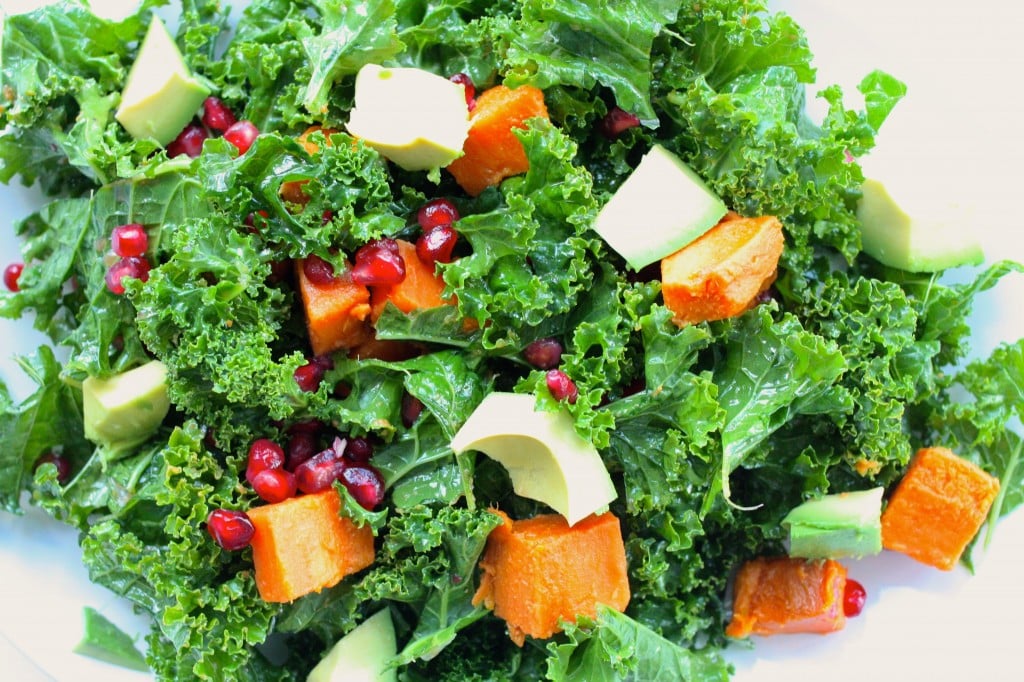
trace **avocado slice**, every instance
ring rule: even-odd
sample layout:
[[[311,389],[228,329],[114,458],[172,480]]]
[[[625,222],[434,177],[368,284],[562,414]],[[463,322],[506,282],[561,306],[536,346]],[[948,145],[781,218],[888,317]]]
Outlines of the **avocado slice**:
[[[413,67],[385,67],[375,64],[366,64],[357,74],[355,84],[355,104],[346,127],[350,134],[361,139],[387,159],[410,171],[439,169],[462,155],[462,149],[469,130],[469,114],[463,86],[435,74]]]
[[[846,557],[860,557],[879,553],[882,549],[881,526],[880,518],[883,486],[867,490],[827,495],[817,499],[807,501],[790,511],[781,523],[789,529],[789,556],[813,559],[836,559]]]
[[[486,396],[452,440],[450,445],[457,455],[470,449],[479,451],[502,464],[508,471],[514,490],[518,495],[542,502],[564,516],[570,526],[603,509],[618,496],[596,447],[576,433],[573,417],[564,409],[554,412],[535,410],[535,396],[528,394],[494,392]]]
[[[654,145],[597,215],[593,228],[609,246],[621,255],[633,270],[637,271],[683,248],[717,224],[727,211],[725,204],[707,186],[702,179],[677,156],[660,145]]]
[[[160,426],[170,407],[166,381],[167,368],[161,362],[154,360],[133,369],[106,379],[90,377],[83,382],[83,407],[85,436],[91,441],[116,449],[130,447],[144,441]]]
[[[134,139],[153,139],[163,147],[173,141],[194,116],[211,90],[207,85],[192,75],[172,37],[159,17],[154,15],[129,74],[115,117]]]
[[[911,272],[935,272],[961,265],[977,265],[984,261],[984,253],[971,220],[962,207],[938,202],[932,196],[916,205],[909,190],[900,197],[880,180],[868,177],[862,185],[862,196],[857,207],[857,215],[861,224],[862,246],[863,251],[885,265]]]
[[[387,666],[397,652],[396,636],[389,608],[384,608],[367,619],[336,642],[328,652],[308,675],[307,682],[395,682],[397,678],[396,668]]]

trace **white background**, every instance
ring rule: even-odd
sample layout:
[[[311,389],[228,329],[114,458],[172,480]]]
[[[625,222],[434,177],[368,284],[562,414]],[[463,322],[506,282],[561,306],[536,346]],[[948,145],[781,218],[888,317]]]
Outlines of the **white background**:
[[[965,215],[964,229],[979,233],[990,259],[1009,258],[1024,261],[1020,199],[1023,193],[1024,136],[1020,111],[1024,50],[1018,42],[1024,11],[1020,4],[996,0],[953,1],[889,0],[782,0],[770,4],[790,12],[807,30],[819,67],[819,83],[842,83],[856,105],[855,85],[869,70],[882,67],[908,83],[910,91],[879,138],[880,148],[865,165],[905,191],[921,212],[952,211]],[[842,632],[827,636],[785,636],[756,640],[754,648],[731,651],[739,682],[817,679],[837,681],[890,680],[1019,680],[1020,613],[1024,611],[1024,513],[1019,511],[1000,525],[993,546],[977,559],[977,573],[971,576],[961,569],[946,574],[890,553],[849,564],[850,575],[865,584],[869,594],[865,612]],[[16,682],[91,680],[138,682],[148,678],[70,653],[81,634],[81,607],[91,605],[126,629],[138,629],[141,622],[122,601],[87,581],[74,532],[31,510],[25,518],[0,512],[0,679]],[[1024,335],[1021,307],[1024,282],[1013,276],[977,301],[974,318],[976,354],[986,355],[997,343]],[[31,353],[41,340],[23,321],[0,320],[0,375],[19,397],[29,388],[10,358],[14,353]],[[0,267],[20,258],[9,224],[41,201],[31,189],[0,187]],[[114,12],[133,0],[99,0],[94,5]],[[11,11],[38,4],[38,0],[0,0]]]

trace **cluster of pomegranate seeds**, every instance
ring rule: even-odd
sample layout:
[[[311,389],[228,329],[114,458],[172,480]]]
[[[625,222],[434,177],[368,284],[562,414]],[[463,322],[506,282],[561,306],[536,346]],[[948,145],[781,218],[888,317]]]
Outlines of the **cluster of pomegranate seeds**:
[[[18,292],[20,289],[19,283],[20,277],[24,269],[24,263],[11,263],[4,270],[3,277],[3,281],[6,288],[12,292]]]
[[[635,114],[629,113],[617,106],[613,106],[602,119],[599,125],[600,130],[604,136],[610,139],[614,139],[630,128],[636,127],[640,125],[640,120]]]
[[[240,155],[246,153],[252,145],[259,134],[257,127],[251,121],[243,120],[235,123],[225,130],[223,134],[224,139],[234,145],[238,150]]]
[[[50,451],[39,456],[33,464],[33,472],[45,463],[53,463],[57,470],[57,480],[59,484],[64,485],[70,480],[72,472],[71,464],[68,459],[54,452]]]
[[[417,255],[424,263],[431,264],[438,262],[447,263],[451,261],[454,248],[458,238],[457,232],[453,229],[452,224],[460,219],[459,209],[449,199],[439,198],[430,201],[423,205],[417,212],[417,221],[424,232],[416,242]]]
[[[255,532],[255,528],[248,515],[241,511],[222,509],[216,509],[209,514],[207,521],[207,531],[219,546],[229,551],[241,550],[249,545]]]
[[[294,378],[300,389],[305,392],[313,392],[318,389],[327,371],[333,368],[333,361],[327,356],[317,356],[305,364],[297,368],[293,374]]]
[[[566,401],[571,404],[575,403],[578,397],[578,390],[572,379],[563,371],[559,369],[551,369],[545,376],[546,384],[553,397],[559,401]]]
[[[247,465],[245,475],[246,480],[251,484],[256,476],[264,471],[282,468],[286,460],[283,448],[275,442],[269,439],[257,439],[250,446],[248,453]]]
[[[236,123],[236,118],[232,111],[228,108],[222,100],[213,96],[209,96],[203,103],[203,111],[202,122],[208,128],[215,131],[223,133]]]
[[[563,351],[562,344],[556,339],[548,337],[536,340],[532,342],[524,349],[523,354],[524,359],[531,365],[537,369],[546,370],[554,369],[560,364]]]
[[[125,291],[123,280],[127,278],[136,279],[143,281],[148,281],[150,269],[150,265],[147,259],[143,257],[127,257],[119,260],[110,266],[105,276],[105,282],[109,291],[116,295],[122,295]]]
[[[356,251],[354,258],[355,262],[351,272],[352,282],[368,286],[393,285],[402,282],[405,277],[405,264],[395,240],[390,238],[381,238],[368,243]]]
[[[148,249],[148,235],[143,225],[136,223],[131,223],[115,227],[112,232],[112,249],[115,254],[121,257],[136,257],[143,256]]]
[[[205,128],[195,123],[187,125],[172,142],[167,145],[167,154],[170,159],[182,155],[186,155],[192,158],[198,157],[201,153],[204,141],[209,138],[209,134]]]
[[[468,108],[471,112],[475,107],[475,85],[468,74],[460,72],[453,75],[449,78],[450,81],[464,86],[466,102]]]
[[[317,255],[313,254],[305,258],[302,265],[303,269],[303,273],[308,280],[315,285],[324,286],[331,284],[336,278],[334,266],[330,263]]]
[[[420,226],[425,232],[435,227],[444,226],[449,226],[460,219],[460,215],[456,206],[449,199],[443,198],[438,198],[430,201],[423,205],[417,212],[417,221]]]
[[[857,580],[847,579],[844,591],[843,604],[844,613],[846,617],[855,617],[861,614],[864,607],[867,597],[865,588]]]

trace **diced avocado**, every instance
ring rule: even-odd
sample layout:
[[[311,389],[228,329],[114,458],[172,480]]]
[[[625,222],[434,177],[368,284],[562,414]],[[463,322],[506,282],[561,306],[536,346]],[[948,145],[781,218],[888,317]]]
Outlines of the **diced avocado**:
[[[876,554],[882,551],[881,527],[880,518],[883,487],[868,490],[828,495],[805,502],[792,510],[783,520],[783,525],[789,527],[789,556],[813,559],[836,559],[846,557],[859,557]]]
[[[880,180],[869,178],[862,185],[863,194],[858,206],[857,214],[861,223],[863,251],[885,265],[912,272],[934,272],[961,265],[982,263],[984,256],[976,227],[963,207],[941,201],[933,196],[915,203],[911,191],[899,198]]]
[[[143,656],[135,646],[131,637],[93,608],[85,607],[83,611],[84,623],[83,637],[73,650],[76,653],[126,668],[143,672],[151,672]]]
[[[167,391],[166,378],[167,368],[160,362],[155,360],[148,363],[107,379],[89,377],[83,383],[83,404],[85,436],[94,442],[117,449],[134,445],[143,441],[159,427],[169,410],[170,404]]]
[[[416,68],[387,68],[374,64],[367,64],[358,71],[355,83],[355,102],[347,127],[348,132],[379,152],[386,158],[407,170],[430,170],[443,167],[460,156],[469,128],[469,114],[463,86],[435,74]]]
[[[564,516],[570,526],[604,508],[617,497],[615,488],[596,448],[576,433],[572,416],[565,410],[551,412],[535,410],[535,399],[533,395],[496,392],[488,395],[474,411],[452,440],[451,447],[458,454],[470,449],[482,452],[507,468],[515,492],[519,495],[542,502]]]
[[[389,609],[385,608],[367,619],[340,639],[308,675],[307,682],[394,682],[397,678],[396,669],[387,665],[397,652],[396,636]]]
[[[134,139],[153,139],[161,145],[166,145],[173,140],[191,120],[211,91],[207,85],[192,75],[173,39],[160,19],[154,15],[129,75],[115,117]]]
[[[715,225],[727,213],[726,205],[706,185],[701,178],[678,157],[659,145],[654,145],[598,214],[592,228],[636,271],[677,251],[693,241]]]

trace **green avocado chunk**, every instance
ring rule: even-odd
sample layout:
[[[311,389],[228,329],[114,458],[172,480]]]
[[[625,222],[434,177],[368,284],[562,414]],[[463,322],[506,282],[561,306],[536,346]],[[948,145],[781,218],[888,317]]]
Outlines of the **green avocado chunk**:
[[[935,272],[961,265],[979,265],[985,258],[975,228],[967,214],[958,207],[940,202],[933,196],[915,207],[912,195],[898,198],[898,194],[880,180],[869,178],[862,184],[862,197],[858,205],[857,214],[861,224],[863,251],[885,265],[911,272]]]
[[[396,636],[389,609],[385,608],[367,619],[336,642],[328,652],[308,675],[307,682],[395,682],[397,675],[395,668],[387,666],[397,652]]]
[[[115,117],[134,139],[153,139],[163,146],[174,140],[195,115],[205,99],[212,92],[207,85],[192,75],[177,46],[161,20],[154,16],[127,79]]]
[[[452,450],[458,454],[468,450],[479,451],[502,464],[508,472],[516,494],[542,502],[564,516],[570,526],[586,517],[607,507],[618,495],[596,447],[576,433],[573,417],[564,409],[556,412],[536,411],[534,395],[493,392],[484,399],[451,441]]]
[[[868,490],[828,495],[805,502],[789,512],[782,522],[789,530],[789,556],[813,559],[836,559],[846,557],[859,557],[876,554],[882,551],[881,526],[881,506],[883,486]]]
[[[725,215],[727,208],[720,198],[713,193],[699,176],[674,154],[659,145],[654,145],[601,210],[592,227],[609,246],[621,255],[633,270],[637,271],[681,249],[705,233]]]
[[[167,391],[166,378],[167,369],[161,362],[154,360],[146,364],[107,379],[88,377],[83,384],[83,407],[85,436],[91,441],[116,449],[130,447],[144,441],[159,427],[169,410],[170,404]]]

